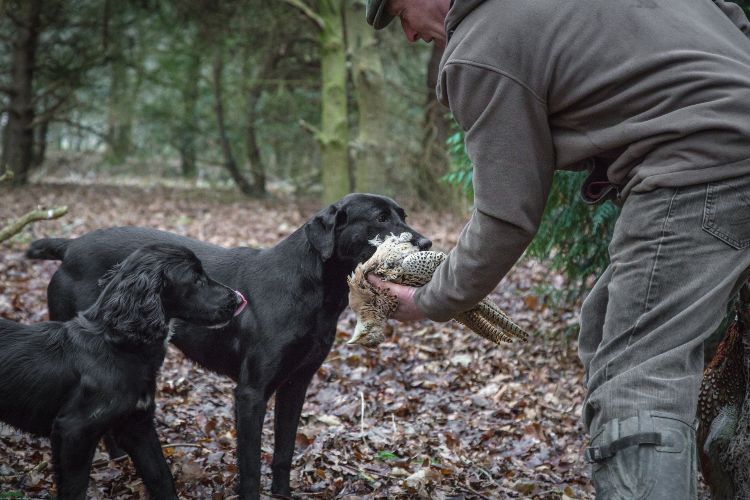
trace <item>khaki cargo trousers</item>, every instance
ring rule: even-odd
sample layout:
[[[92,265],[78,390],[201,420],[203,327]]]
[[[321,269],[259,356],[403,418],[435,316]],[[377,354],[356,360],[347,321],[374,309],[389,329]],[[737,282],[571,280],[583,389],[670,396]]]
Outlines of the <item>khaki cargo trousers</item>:
[[[585,369],[588,394],[583,407],[583,422],[592,439],[584,457],[593,464],[592,474],[598,498],[695,498],[695,415],[704,365],[704,344],[723,320],[728,302],[750,272],[750,176],[706,184],[676,188],[662,188],[646,193],[631,193],[624,204],[609,248],[610,264],[583,303],[578,351]],[[664,475],[677,475],[673,480],[664,480]]]

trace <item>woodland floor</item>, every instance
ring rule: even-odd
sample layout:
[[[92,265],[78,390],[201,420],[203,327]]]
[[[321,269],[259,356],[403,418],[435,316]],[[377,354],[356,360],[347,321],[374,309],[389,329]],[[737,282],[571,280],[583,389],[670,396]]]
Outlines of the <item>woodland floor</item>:
[[[592,498],[592,493],[580,455],[584,441],[579,419],[583,397],[582,369],[577,358],[575,341],[562,334],[576,325],[575,313],[550,308],[538,287],[546,283],[561,287],[565,284],[538,263],[524,259],[490,296],[533,336],[528,344],[498,347],[452,323],[393,324],[391,336],[375,351],[345,344],[354,328],[353,314],[347,308],[339,323],[336,343],[309,388],[298,435],[292,474],[294,494],[303,498]],[[229,191],[150,187],[56,184],[37,184],[24,189],[0,190],[0,225],[36,206],[68,205],[71,212],[60,220],[38,223],[9,242],[0,245],[0,317],[31,323],[46,320],[46,285],[57,267],[56,262],[34,262],[22,258],[29,241],[42,236],[77,236],[96,228],[130,224],[161,228],[226,246],[271,246],[289,234],[317,210],[314,204],[275,200],[247,201]],[[157,398],[157,427],[181,497],[195,499],[232,498],[237,477],[231,380],[201,369],[172,347],[161,372]],[[49,442],[0,426],[0,498],[50,498],[54,493]],[[90,498],[146,498],[144,489],[129,460],[110,462],[101,449],[95,457],[89,491]],[[448,249],[454,244],[464,218],[455,215],[411,210],[409,223],[433,240],[437,249]],[[263,438],[263,486],[269,489],[272,445],[272,411],[267,412]]]

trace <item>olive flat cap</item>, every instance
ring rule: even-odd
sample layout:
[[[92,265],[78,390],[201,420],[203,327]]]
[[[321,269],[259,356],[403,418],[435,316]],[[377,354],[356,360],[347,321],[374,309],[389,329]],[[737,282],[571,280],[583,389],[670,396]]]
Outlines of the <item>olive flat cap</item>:
[[[386,7],[389,0],[366,0],[366,20],[374,29],[379,30],[384,28],[395,18],[387,13]]]

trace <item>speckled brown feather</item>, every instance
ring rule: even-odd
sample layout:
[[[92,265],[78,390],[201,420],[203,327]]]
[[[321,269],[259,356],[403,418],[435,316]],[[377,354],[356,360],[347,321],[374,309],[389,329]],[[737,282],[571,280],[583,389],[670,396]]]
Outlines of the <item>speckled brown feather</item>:
[[[374,287],[366,279],[367,274],[373,273],[386,281],[417,287],[422,286],[429,282],[435,270],[446,259],[446,253],[420,250],[410,243],[411,236],[408,232],[398,236],[391,235],[382,242],[374,241],[379,245],[374,255],[366,262],[358,266],[348,280],[350,291],[350,305],[357,315],[358,321],[355,333],[349,342],[374,347],[384,339],[383,331],[387,318],[391,316],[397,307],[397,299],[386,290]],[[499,344],[510,342],[514,339],[527,341],[528,335],[491,301],[483,299],[479,305],[469,311],[457,315],[455,319],[488,340]]]
[[[697,434],[698,449],[702,474],[707,483],[711,483],[711,476],[717,474],[722,467],[719,458],[711,456],[708,452],[712,444],[709,437],[711,432],[717,433],[713,423],[721,413],[727,411],[738,412],[743,402],[745,393],[745,372],[743,358],[744,350],[741,331],[736,321],[729,326],[725,338],[718,346],[714,356],[704,371],[704,376],[700,389],[698,407],[699,424]]]

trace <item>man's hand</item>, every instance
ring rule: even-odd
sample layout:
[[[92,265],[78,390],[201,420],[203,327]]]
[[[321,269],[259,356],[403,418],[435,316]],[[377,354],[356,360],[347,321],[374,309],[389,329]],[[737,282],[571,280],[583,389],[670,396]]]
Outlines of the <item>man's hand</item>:
[[[399,304],[398,308],[392,318],[402,321],[408,321],[424,319],[427,318],[418,307],[414,301],[414,294],[417,288],[385,281],[371,274],[367,276],[368,281],[379,288],[386,288],[397,297]]]

